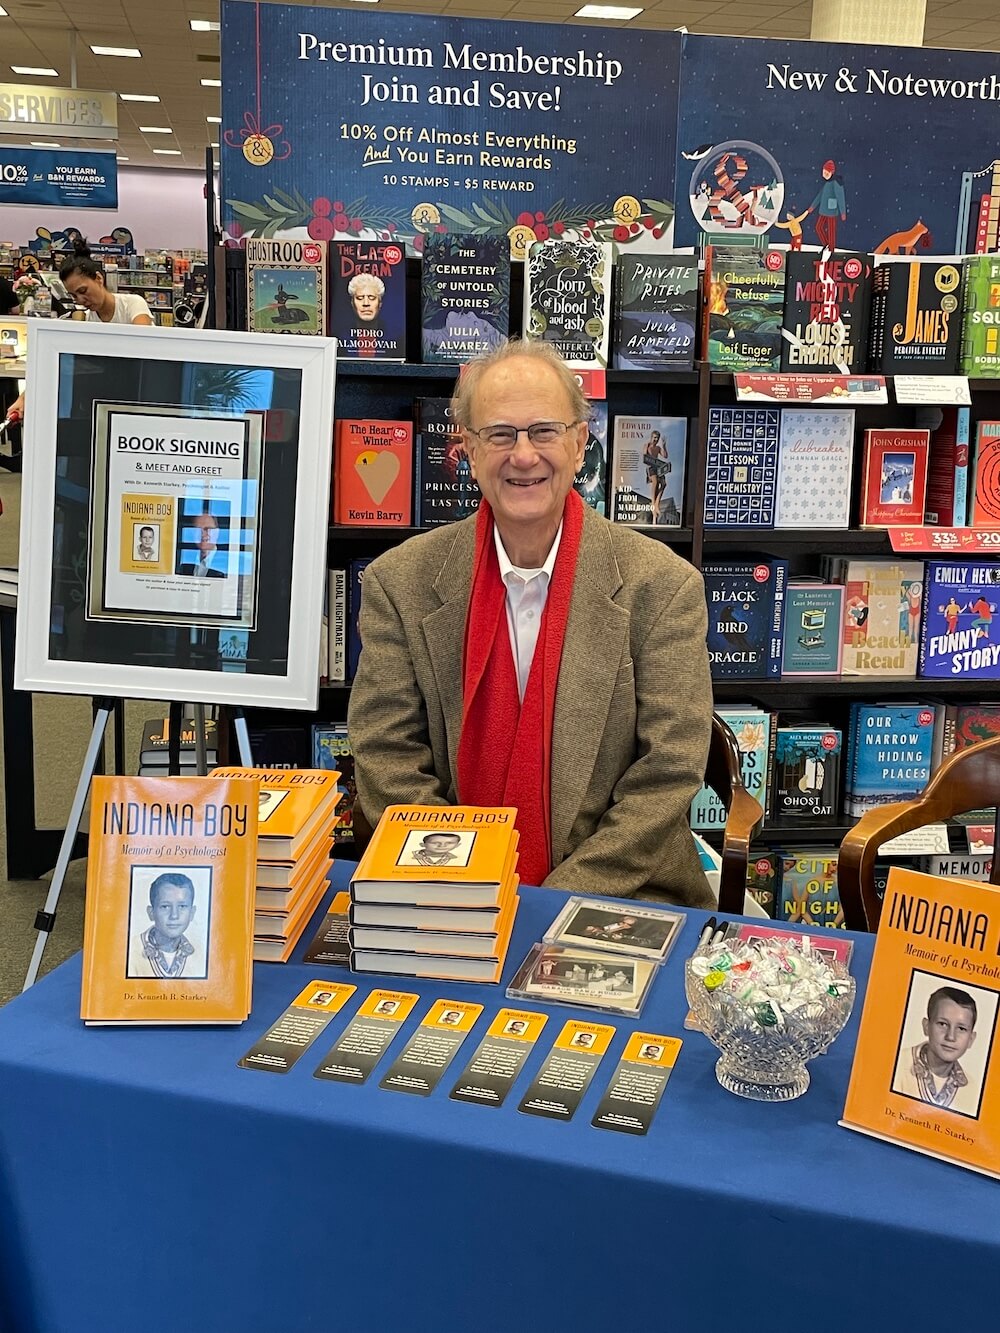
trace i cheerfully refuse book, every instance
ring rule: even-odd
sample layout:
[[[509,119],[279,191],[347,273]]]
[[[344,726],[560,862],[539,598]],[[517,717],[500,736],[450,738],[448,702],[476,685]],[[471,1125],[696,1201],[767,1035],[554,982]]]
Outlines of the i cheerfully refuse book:
[[[997,1014],[1000,997],[1000,898],[995,887],[927,875],[895,866],[890,870],[841,1125],[1000,1179],[1000,1061],[997,1050]]]
[[[94,1024],[157,1024],[242,1023],[250,1011],[255,866],[257,842],[257,783],[245,779],[97,777],[93,778],[82,972],[81,1019]]]

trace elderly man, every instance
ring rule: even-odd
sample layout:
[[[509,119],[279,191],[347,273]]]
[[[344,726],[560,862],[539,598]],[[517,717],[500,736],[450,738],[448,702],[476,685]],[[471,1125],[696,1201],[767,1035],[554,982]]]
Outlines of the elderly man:
[[[710,737],[712,698],[705,640],[707,619],[702,578],[659,541],[612,524],[585,506],[571,487],[587,441],[588,409],[574,378],[552,349],[541,343],[512,343],[467,367],[457,386],[453,407],[483,499],[477,516],[414,538],[377,558],[365,571],[360,626],[363,647],[349,712],[359,804],[373,823],[390,803],[509,805],[517,806],[521,881],[577,892],[710,905],[712,900],[687,824],[688,807],[704,776]]]

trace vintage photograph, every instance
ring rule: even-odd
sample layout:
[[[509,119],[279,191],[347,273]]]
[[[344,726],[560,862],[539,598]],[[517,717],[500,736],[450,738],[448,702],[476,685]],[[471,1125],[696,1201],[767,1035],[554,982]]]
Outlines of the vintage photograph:
[[[131,878],[126,976],[131,979],[198,980],[208,978],[208,943],[210,935],[212,867],[133,866]]]
[[[442,1013],[438,1021],[442,1024],[450,1026],[456,1026],[461,1024],[462,1018],[462,1012],[455,1010],[448,1010]]]
[[[663,1045],[646,1043],[642,1046],[639,1053],[639,1058],[643,1060],[658,1061],[662,1058],[663,1052]]]
[[[132,543],[134,560],[141,563],[154,563],[159,561],[160,555],[160,537],[161,525],[157,523],[133,523],[132,527],[133,537]]]
[[[511,1019],[505,1025],[502,1032],[503,1036],[512,1036],[517,1037],[525,1035],[528,1025],[527,1020],[519,1019]]]
[[[537,994],[553,991],[567,991],[597,995],[631,996],[635,994],[636,976],[636,964],[629,960],[615,960],[568,955],[552,950],[543,950],[539,955],[531,975],[529,986]]]
[[[570,1043],[571,1046],[587,1049],[591,1048],[595,1041],[595,1033],[583,1031],[575,1034]]]
[[[407,836],[396,863],[398,866],[449,867],[461,868],[468,866],[477,834],[473,832],[434,831],[412,830]]]
[[[550,930],[546,939],[634,954],[659,961],[666,958],[683,924],[683,915],[644,906],[603,904],[575,897],[569,900]]]
[[[280,791],[261,789],[258,795],[258,829],[262,825],[266,824],[289,794],[288,790]]]
[[[374,1014],[380,1016],[387,1017],[395,1015],[399,1007],[399,1001],[384,999],[375,1006]]]
[[[996,993],[964,982],[960,984],[939,975],[913,970],[891,1087],[892,1091],[938,1109],[943,1109],[978,1120],[985,1076],[994,1037],[998,998]]]

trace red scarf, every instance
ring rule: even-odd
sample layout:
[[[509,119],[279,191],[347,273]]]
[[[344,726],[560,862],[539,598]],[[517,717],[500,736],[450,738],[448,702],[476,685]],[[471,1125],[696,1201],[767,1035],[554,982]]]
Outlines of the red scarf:
[[[463,719],[458,751],[458,797],[460,804],[516,807],[519,835],[519,874],[522,882],[539,886],[551,871],[551,757],[553,720],[557,685],[583,524],[583,501],[571,490],[564,506],[562,533],[523,700],[519,699],[516,669],[508,630],[505,586],[500,574],[493,533],[493,513],[484,498],[477,514],[475,558],[465,630],[463,677]]]

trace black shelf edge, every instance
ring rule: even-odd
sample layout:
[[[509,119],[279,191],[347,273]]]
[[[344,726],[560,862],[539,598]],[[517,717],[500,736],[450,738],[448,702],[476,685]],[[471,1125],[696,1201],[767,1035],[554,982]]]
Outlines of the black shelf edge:
[[[739,679],[712,680],[712,689],[716,701],[739,701],[761,697],[780,705],[781,699],[799,695],[823,695],[867,697],[876,702],[883,696],[899,697],[909,695],[920,702],[940,696],[971,696],[996,697],[1000,692],[1000,682],[971,678],[959,680],[938,678],[835,676],[793,676],[762,681]]]
[[[416,379],[437,379],[454,380],[462,369],[459,363],[428,364],[407,362],[387,362],[352,358],[337,360],[337,375],[351,378],[381,378],[395,376]],[[660,371],[630,371],[609,369],[605,373],[609,384],[684,385],[698,385],[700,373],[696,370]]]
[[[396,544],[410,537],[435,530],[434,528],[372,526],[360,526],[331,524],[327,530],[330,539],[349,544],[353,542],[370,544],[374,540],[384,539],[387,543]],[[690,527],[644,527],[622,524],[621,527],[629,526],[635,531],[656,540],[670,544],[691,545],[694,533]]]
[[[811,551],[829,548],[838,552],[856,552],[893,554],[887,530],[849,529],[802,529],[752,528],[717,529],[705,527],[702,538],[704,547],[737,547],[744,550],[752,549],[755,544],[775,544],[785,548],[802,547]]]
[[[754,847],[760,845],[768,847],[786,844],[790,846],[801,845],[813,846],[828,843],[839,845],[843,839],[855,826],[856,821],[822,825],[811,823],[791,824],[766,821],[751,843],[751,860]],[[698,835],[714,846],[722,843],[723,831],[718,829],[706,830],[697,830]]]

